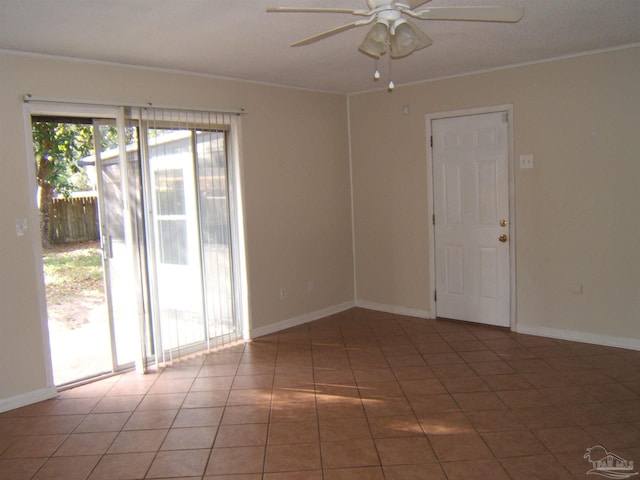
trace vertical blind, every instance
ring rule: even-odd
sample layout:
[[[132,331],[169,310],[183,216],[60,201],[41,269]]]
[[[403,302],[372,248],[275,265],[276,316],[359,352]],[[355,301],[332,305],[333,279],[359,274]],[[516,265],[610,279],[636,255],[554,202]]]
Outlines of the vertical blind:
[[[237,114],[149,108],[130,108],[127,113],[139,132],[143,176],[144,220],[149,276],[149,320],[144,337],[151,343],[149,358],[159,365],[197,351],[218,347],[235,341],[242,336],[238,313],[235,276],[237,272],[234,247],[235,239],[234,205],[232,199],[233,186],[230,175],[237,151],[235,137]]]

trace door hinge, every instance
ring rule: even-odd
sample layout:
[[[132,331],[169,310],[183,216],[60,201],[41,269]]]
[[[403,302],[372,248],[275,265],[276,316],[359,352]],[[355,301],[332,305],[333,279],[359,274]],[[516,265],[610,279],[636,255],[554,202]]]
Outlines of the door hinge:
[[[432,214],[432,224],[435,225],[436,223],[435,218],[435,214]]]
[[[437,302],[437,291],[434,290],[434,301]]]
[[[503,121],[503,123],[508,123],[509,119],[508,116],[508,112],[504,112]]]
[[[433,136],[430,136],[430,147],[433,148]]]

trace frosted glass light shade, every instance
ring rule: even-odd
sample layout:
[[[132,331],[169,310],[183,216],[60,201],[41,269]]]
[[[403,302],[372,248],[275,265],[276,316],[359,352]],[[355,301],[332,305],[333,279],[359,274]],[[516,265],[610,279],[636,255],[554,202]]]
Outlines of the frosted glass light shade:
[[[428,46],[432,44],[432,40],[420,29],[402,18],[394,23],[393,29],[394,33],[391,37],[390,45],[391,47],[391,56],[394,58],[403,57],[415,51]]]
[[[360,51],[375,58],[379,58],[386,53],[389,43],[389,28],[387,24],[379,21],[375,23],[371,29],[369,30],[359,48]]]

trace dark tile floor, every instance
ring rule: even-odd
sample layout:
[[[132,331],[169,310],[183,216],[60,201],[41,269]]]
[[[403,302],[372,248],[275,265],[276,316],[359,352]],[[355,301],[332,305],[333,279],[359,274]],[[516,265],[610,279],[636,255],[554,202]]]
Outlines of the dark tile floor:
[[[0,479],[10,480],[35,479],[93,480],[154,479],[314,480],[513,479],[594,479],[587,473],[606,452],[598,447],[585,459],[586,449],[600,445],[620,458],[640,464],[640,352],[515,334],[503,329],[443,320],[424,320],[358,309],[354,309],[315,322],[182,361],[159,372],[143,376],[130,373],[62,392],[56,399],[0,414]]]

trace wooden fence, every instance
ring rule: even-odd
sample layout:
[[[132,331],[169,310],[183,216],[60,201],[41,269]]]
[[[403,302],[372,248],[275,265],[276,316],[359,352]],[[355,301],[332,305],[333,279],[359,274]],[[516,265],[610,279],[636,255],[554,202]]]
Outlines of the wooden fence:
[[[50,226],[51,241],[56,244],[95,240],[99,240],[98,214],[97,197],[79,197],[66,199],[62,198],[54,199],[51,207]]]

